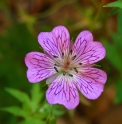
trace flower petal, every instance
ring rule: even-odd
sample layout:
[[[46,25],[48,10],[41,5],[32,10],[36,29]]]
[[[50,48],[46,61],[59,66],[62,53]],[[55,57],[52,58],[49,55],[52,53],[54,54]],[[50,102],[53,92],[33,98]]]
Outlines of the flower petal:
[[[73,51],[73,55],[71,56],[75,56],[76,54],[76,57],[73,62],[74,63],[90,64],[92,64],[99,61],[100,60],[104,58],[106,53],[105,49],[101,43],[99,42],[95,42],[93,41],[93,37],[91,33],[88,31],[84,31],[80,33],[77,38],[72,49]]]
[[[30,83],[31,82],[33,83],[38,82],[46,78],[55,74],[56,73],[57,73],[54,68],[54,63],[47,55],[37,52],[31,52],[27,54],[25,58],[25,62],[27,67],[28,67],[27,73],[27,77]]]
[[[53,32],[41,32],[38,37],[38,40],[40,44],[46,52],[54,57],[61,58],[68,54],[70,45],[70,38],[68,30],[63,26],[59,26],[55,27],[52,31]]]
[[[77,76],[76,78],[77,82],[76,84],[78,88],[82,93],[83,95],[90,99],[95,99],[99,97],[103,91],[104,85],[107,79],[107,76],[105,72],[99,69],[95,68],[86,68],[82,69],[82,72],[80,72],[80,76]]]
[[[66,76],[68,75],[63,76],[63,74],[62,74],[58,76],[52,83],[49,87],[49,88],[46,93],[46,97],[47,101],[51,104],[58,104],[56,103],[64,105],[67,109],[73,109],[78,105],[79,101],[79,97],[78,92],[74,84],[74,81],[72,77]]]

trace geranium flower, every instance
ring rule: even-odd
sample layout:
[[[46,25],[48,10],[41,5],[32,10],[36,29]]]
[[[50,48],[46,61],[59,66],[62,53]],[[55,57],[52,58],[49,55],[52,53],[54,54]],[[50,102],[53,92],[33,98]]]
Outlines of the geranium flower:
[[[94,42],[92,33],[86,30],[81,32],[76,39],[75,43],[73,45],[70,40],[70,36],[68,30],[63,26],[57,26],[50,32],[41,32],[38,37],[38,41],[40,45],[41,45],[45,52],[45,54],[38,52],[31,52],[27,54],[25,58],[25,62],[28,68],[27,73],[27,77],[29,81],[29,82],[34,83],[39,82],[47,78],[46,82],[50,85],[46,93],[46,97],[47,101],[51,104],[61,104],[65,106],[66,108],[70,109],[74,109],[79,103],[79,98],[78,89],[83,95],[89,99],[95,99],[99,97],[103,91],[105,82],[106,82],[107,77],[105,72],[99,69],[93,67],[95,62],[97,62],[105,57],[106,52],[104,47],[103,46],[100,42]]]

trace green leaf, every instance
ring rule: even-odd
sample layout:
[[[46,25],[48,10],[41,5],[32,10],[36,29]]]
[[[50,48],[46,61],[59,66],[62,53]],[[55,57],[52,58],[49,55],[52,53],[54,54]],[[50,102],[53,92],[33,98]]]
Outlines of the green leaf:
[[[4,89],[18,100],[23,103],[25,103],[29,105],[30,104],[30,100],[27,94],[25,94],[25,93],[15,89],[9,88]]]
[[[34,114],[33,115],[34,118],[39,119],[45,119],[48,115],[45,111],[44,112],[40,113],[42,112],[37,112]]]
[[[119,10],[118,16],[118,20],[117,18],[118,23],[117,28],[118,26],[118,34],[121,35],[122,35],[122,9],[120,12]]]
[[[24,119],[27,115],[26,112],[21,109],[20,107],[16,106],[9,106],[11,107],[7,107],[0,109],[3,111],[9,112],[10,113],[14,115],[15,116],[24,117]]]
[[[122,0],[117,0],[120,1],[122,2]]]
[[[119,51],[118,50],[116,46],[107,42],[106,40],[102,40],[105,41],[103,43],[105,47],[107,52],[106,55],[107,59],[112,63],[110,64],[114,64],[112,65],[117,68],[121,73],[122,69],[122,62]]]
[[[60,116],[64,115],[65,112],[64,111],[61,107],[60,105],[53,105],[52,108],[53,108],[52,112],[53,110],[53,115],[56,116]]]
[[[120,1],[114,1],[116,2],[112,2],[103,6],[104,7],[118,7],[122,9],[122,2]]]
[[[116,96],[115,103],[119,103],[122,102],[122,79],[121,79],[116,83],[115,87],[116,85]]]
[[[111,36],[113,40],[113,41],[117,47],[118,47],[121,52],[122,48],[122,36],[114,33],[112,33]]]
[[[119,12],[120,8],[116,8],[112,9],[109,13],[109,15],[112,15],[110,16],[117,14]]]
[[[42,99],[44,95],[43,92],[40,92],[41,88],[40,89],[40,85],[38,82],[37,84],[33,84],[31,92],[31,99],[32,97],[31,102],[32,111],[34,112],[39,108],[39,104]]]
[[[48,124],[44,121],[33,118],[28,118],[28,119],[19,123],[20,124]]]

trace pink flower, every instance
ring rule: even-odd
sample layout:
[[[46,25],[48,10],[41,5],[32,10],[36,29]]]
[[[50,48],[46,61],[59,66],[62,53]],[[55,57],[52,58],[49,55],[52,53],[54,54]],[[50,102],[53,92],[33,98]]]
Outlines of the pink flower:
[[[79,103],[79,96],[78,92],[78,88],[82,94],[89,99],[94,99],[98,98],[101,94],[104,88],[104,85],[107,79],[107,76],[105,72],[99,69],[93,67],[94,63],[97,62],[105,57],[106,52],[104,47],[103,46],[100,42],[94,42],[93,39],[92,33],[86,30],[81,32],[76,39],[75,43],[72,45],[70,41],[70,38],[68,30],[63,26],[57,26],[50,32],[41,32],[38,37],[38,41],[41,46],[45,50],[46,54],[45,54],[38,52],[31,52],[27,54],[25,58],[25,62],[28,68],[27,73],[27,77],[29,81],[29,82],[34,83],[39,82],[47,78],[46,82],[50,85],[46,93],[46,97],[47,101],[51,104],[61,104],[65,106],[66,108],[70,109],[74,109]]]

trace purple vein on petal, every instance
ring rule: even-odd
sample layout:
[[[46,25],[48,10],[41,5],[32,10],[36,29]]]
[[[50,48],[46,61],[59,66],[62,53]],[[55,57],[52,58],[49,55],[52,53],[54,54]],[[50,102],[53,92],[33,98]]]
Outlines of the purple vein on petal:
[[[67,78],[67,76],[59,75],[52,83],[49,88],[46,94],[46,97],[49,103],[51,104],[55,104],[57,103],[62,104],[69,109],[73,109],[74,108],[78,105],[79,101],[79,98],[77,90],[73,82],[74,82],[72,78],[71,80],[72,76],[70,79],[69,75]]]
[[[49,57],[42,53],[36,52],[30,52],[32,53],[28,53],[25,58],[25,62],[28,68],[27,75],[29,81],[33,83],[38,82],[50,76],[55,74],[56,73],[54,67],[54,61],[49,58]]]

